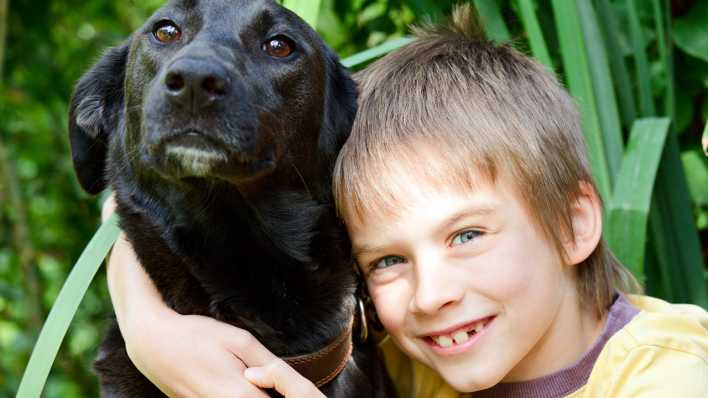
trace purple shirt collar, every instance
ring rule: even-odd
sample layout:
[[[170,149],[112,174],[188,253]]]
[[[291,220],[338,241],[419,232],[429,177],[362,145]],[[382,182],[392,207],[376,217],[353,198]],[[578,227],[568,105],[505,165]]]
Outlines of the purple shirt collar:
[[[515,397],[536,398],[564,397],[574,392],[586,384],[596,361],[607,341],[638,314],[639,310],[628,302],[624,295],[618,294],[614,302],[610,307],[603,331],[589,350],[573,365],[543,377],[521,382],[500,383],[489,389],[473,393],[474,398],[483,397],[498,397],[511,398]]]

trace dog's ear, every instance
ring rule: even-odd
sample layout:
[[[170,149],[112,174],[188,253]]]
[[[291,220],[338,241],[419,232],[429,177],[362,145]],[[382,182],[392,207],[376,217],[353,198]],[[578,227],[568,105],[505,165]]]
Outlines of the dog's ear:
[[[347,69],[340,63],[335,55],[328,49],[326,54],[327,64],[327,81],[322,129],[319,139],[319,149],[331,159],[332,165],[339,151],[349,135],[357,108],[357,88]]]
[[[102,57],[79,81],[74,91],[71,101],[69,119],[69,130],[72,155],[75,170],[81,185],[88,193],[95,194],[101,191],[106,187],[105,166],[109,137],[117,128],[123,111],[125,70],[129,48],[129,41],[120,46],[107,50]]]

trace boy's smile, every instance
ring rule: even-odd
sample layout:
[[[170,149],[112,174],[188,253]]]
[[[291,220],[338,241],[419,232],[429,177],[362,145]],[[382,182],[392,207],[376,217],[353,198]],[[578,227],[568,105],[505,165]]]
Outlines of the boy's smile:
[[[405,192],[394,193],[401,199],[399,210],[393,214],[364,216],[362,221],[347,220],[357,262],[366,277],[368,288],[382,322],[396,343],[409,355],[433,368],[454,388],[460,391],[473,391],[487,388],[501,381],[518,381],[538,377],[571,365],[592,343],[600,331],[602,323],[579,308],[573,267],[566,264],[529,216],[523,204],[506,184],[479,184],[476,190],[464,194],[454,190],[416,189],[427,185],[418,180]]]

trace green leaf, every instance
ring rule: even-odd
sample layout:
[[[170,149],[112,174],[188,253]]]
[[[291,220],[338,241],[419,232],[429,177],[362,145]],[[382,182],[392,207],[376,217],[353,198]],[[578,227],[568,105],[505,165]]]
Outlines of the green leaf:
[[[488,38],[498,43],[506,43],[511,41],[511,35],[503,19],[501,11],[501,4],[499,0],[474,0],[475,9],[476,8],[485,31]]]
[[[625,55],[619,43],[621,35],[616,14],[611,7],[608,0],[596,0],[595,4],[598,18],[604,22],[599,24],[608,53],[608,57],[616,92],[618,96],[622,119],[625,126],[631,126],[636,117],[637,112],[635,98],[625,59]]]
[[[640,281],[644,279],[644,259],[649,212],[655,180],[670,125],[669,118],[648,118],[638,120],[634,123],[620,171],[617,177],[613,196],[609,206],[607,237],[608,242],[613,252],[622,263],[631,270]]]
[[[372,22],[372,21],[385,15],[387,11],[387,7],[385,3],[376,2],[369,5],[357,13],[357,21],[360,26],[364,26]]]
[[[545,41],[536,13],[536,4],[534,0],[519,0],[521,19],[529,39],[529,43],[534,57],[540,62],[546,66],[551,72],[555,69]]]
[[[571,93],[580,106],[583,129],[588,147],[588,151],[593,174],[596,180],[601,197],[607,202],[611,199],[612,185],[612,179],[606,155],[601,128],[601,123],[593,83],[593,78],[589,65],[577,3],[575,0],[552,0],[552,5],[558,32],[566,78]]]
[[[55,358],[70,324],[93,278],[119,234],[119,229],[117,223],[118,217],[114,214],[101,226],[84,250],[68,277],[58,296],[40,333],[19,387],[16,398],[36,398],[40,396]]]
[[[687,182],[693,203],[699,206],[703,206],[708,205],[708,159],[699,149],[684,151],[680,157],[686,173]]]
[[[674,302],[688,302],[697,304],[708,308],[708,292],[702,278],[704,268],[700,244],[692,211],[690,196],[686,182],[686,177],[680,157],[678,139],[674,131],[668,137],[658,173],[650,218],[652,248],[658,260],[656,264],[659,268],[665,299]]]
[[[673,36],[675,44],[684,51],[693,56],[708,62],[708,1],[697,1],[686,16],[675,19],[673,25]]]
[[[673,57],[673,47],[671,43],[671,23],[670,18],[671,12],[668,0],[652,0],[654,13],[655,25],[657,29],[657,33],[660,57],[664,67],[665,79],[664,114],[676,122],[676,102]],[[680,132],[681,128],[677,126],[676,130]],[[688,109],[693,109],[691,104]]]
[[[694,117],[694,113],[693,98],[688,95],[679,95],[675,101],[675,106],[674,127],[678,134],[683,134],[690,126]]]
[[[637,84],[639,88],[639,102],[640,116],[655,116],[656,113],[651,86],[651,79],[646,52],[646,43],[640,22],[636,0],[625,0],[625,3],[628,15],[631,36],[635,61]]]
[[[413,11],[417,16],[424,16],[422,15],[434,16],[438,15],[441,11],[439,7],[434,4],[436,3],[432,0],[408,0],[406,3]]]
[[[317,22],[320,10],[321,0],[283,0],[283,6],[288,8],[297,14],[310,25],[313,29],[317,27]]]
[[[375,47],[369,49],[346,58],[341,61],[344,66],[351,68],[361,65],[376,58],[380,57],[413,41],[413,38],[407,37],[394,39]]]
[[[605,155],[610,176],[610,184],[614,183],[614,177],[618,172],[622,161],[623,149],[622,131],[619,113],[606,50],[603,41],[597,39],[602,37],[598,24],[598,20],[591,2],[587,1],[578,1],[578,10],[582,26],[584,41],[587,46],[587,54],[588,66],[591,74],[602,138]]]

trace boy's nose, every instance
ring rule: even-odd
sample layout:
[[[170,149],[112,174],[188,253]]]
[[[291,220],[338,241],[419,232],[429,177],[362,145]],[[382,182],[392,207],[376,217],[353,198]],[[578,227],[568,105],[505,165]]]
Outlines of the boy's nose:
[[[445,271],[446,266],[431,259],[419,261],[415,264],[416,274],[416,279],[415,292],[409,304],[409,312],[431,315],[435,314],[447,307],[453,305],[461,300],[464,295],[464,290],[461,285],[461,281],[455,279],[453,274]]]

